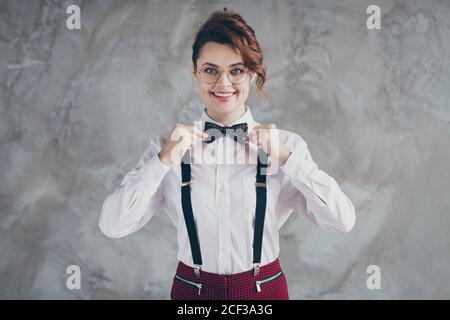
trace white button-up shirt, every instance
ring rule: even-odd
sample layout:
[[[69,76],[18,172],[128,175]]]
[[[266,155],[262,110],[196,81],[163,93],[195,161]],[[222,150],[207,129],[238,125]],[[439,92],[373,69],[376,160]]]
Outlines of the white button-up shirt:
[[[203,262],[202,270],[220,274],[233,274],[253,269],[253,253],[252,248],[256,202],[255,182],[256,178],[256,157],[257,147],[253,144],[241,144],[234,141],[232,137],[226,136],[217,139],[211,143],[197,142],[191,149],[191,198]],[[293,211],[306,217],[315,224],[330,231],[348,233],[355,223],[355,209],[348,197],[344,194],[335,180],[316,165],[312,158],[304,140],[298,134],[278,129],[280,138],[293,151],[286,162],[280,166],[276,160],[269,158],[269,169],[267,173],[267,199],[261,258],[261,266],[274,261],[279,255],[279,230]],[[99,221],[99,227],[106,236],[113,238],[123,237],[140,229],[158,212],[162,209],[167,213],[177,230],[178,249],[177,259],[190,266],[194,266],[181,203],[181,166],[177,164],[169,166],[162,163],[157,155],[169,137],[169,132],[153,138],[134,169],[127,173],[118,187],[104,201]],[[253,119],[250,108],[246,105],[246,113],[229,125],[246,122],[248,126],[248,132],[259,123]],[[221,124],[210,118],[203,107],[201,121],[195,121],[195,126],[203,131],[205,121]],[[242,161],[242,154],[247,157]]]

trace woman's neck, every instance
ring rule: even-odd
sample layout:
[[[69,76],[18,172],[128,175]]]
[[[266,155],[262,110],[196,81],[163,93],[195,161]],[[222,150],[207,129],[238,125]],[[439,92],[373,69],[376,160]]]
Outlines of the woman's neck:
[[[244,115],[247,110],[246,106],[244,105],[238,108],[237,108],[231,112],[226,114],[217,114],[211,113],[211,111],[206,108],[206,112],[207,114],[210,118],[224,126],[225,126],[235,121]]]

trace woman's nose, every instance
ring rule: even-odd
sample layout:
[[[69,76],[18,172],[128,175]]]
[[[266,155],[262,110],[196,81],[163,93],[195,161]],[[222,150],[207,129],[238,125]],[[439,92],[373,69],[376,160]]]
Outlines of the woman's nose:
[[[220,84],[224,86],[231,86],[232,84],[230,80],[229,80],[227,75],[226,72],[222,72],[219,79],[218,80],[216,84]]]

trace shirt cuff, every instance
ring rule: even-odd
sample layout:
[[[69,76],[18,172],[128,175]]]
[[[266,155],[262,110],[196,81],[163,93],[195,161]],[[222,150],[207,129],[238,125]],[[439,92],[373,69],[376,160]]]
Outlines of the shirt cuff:
[[[142,175],[141,178],[141,186],[144,190],[153,194],[161,183],[166,173],[170,170],[171,166],[162,163],[157,153],[141,168]]]

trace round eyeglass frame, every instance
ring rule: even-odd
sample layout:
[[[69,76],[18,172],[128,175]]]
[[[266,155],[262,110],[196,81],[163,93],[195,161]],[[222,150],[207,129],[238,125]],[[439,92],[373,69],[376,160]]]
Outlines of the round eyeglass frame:
[[[215,69],[219,72],[219,75],[216,81],[212,82],[206,82],[203,78],[201,74],[201,71],[208,68],[212,68],[208,66],[200,70],[195,71],[196,74],[200,74],[200,78],[203,83],[208,84],[216,84],[221,79],[222,75],[224,72],[223,70],[214,68]],[[245,77],[242,81],[238,82],[235,82],[230,79],[230,70],[227,71],[227,77],[230,82],[236,85],[244,83],[248,78],[250,71],[249,69],[244,67],[246,76]]]

